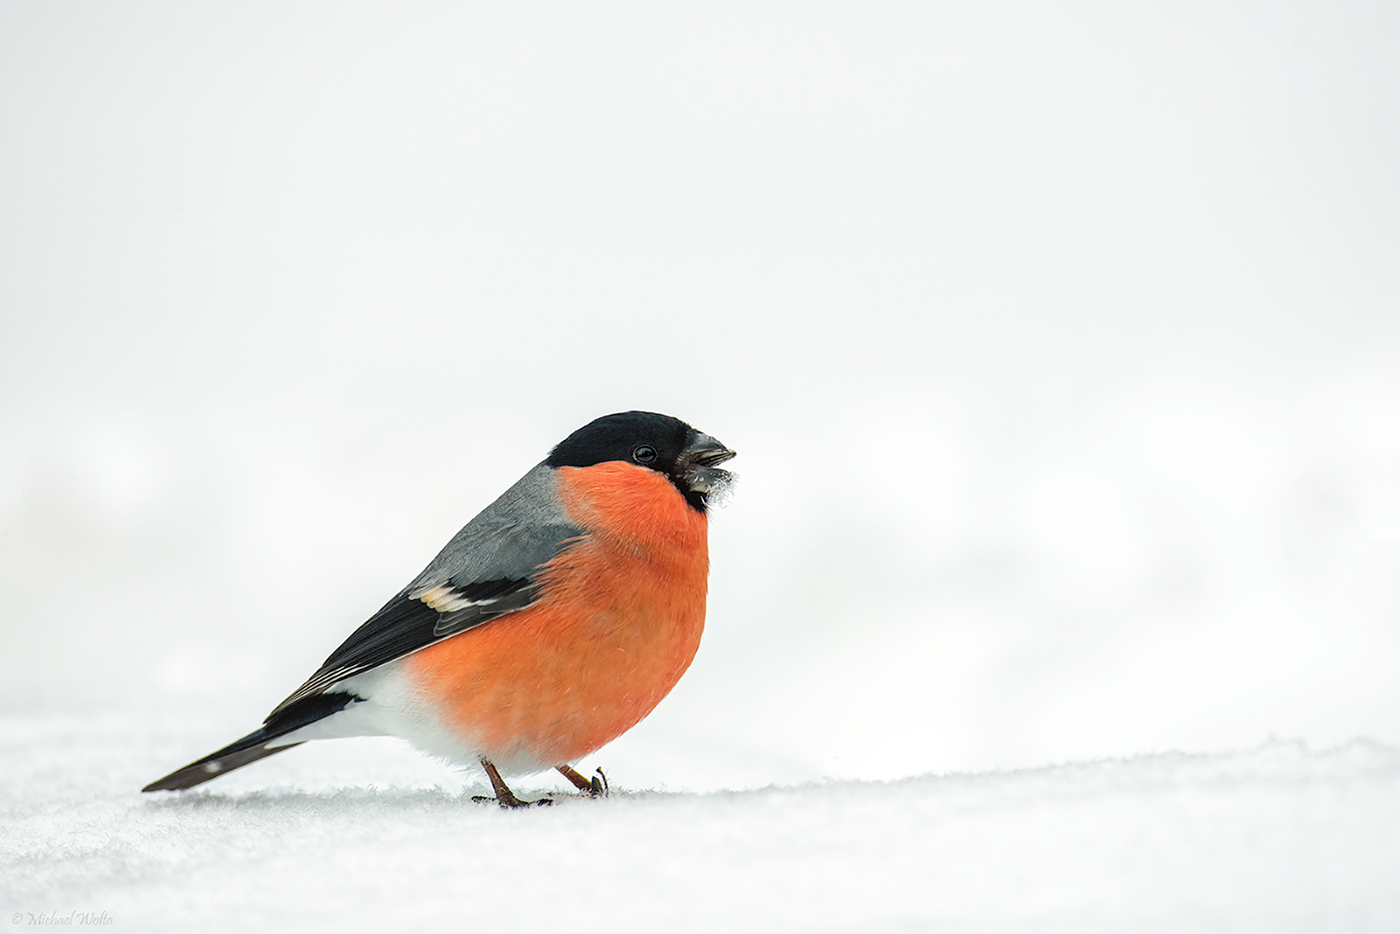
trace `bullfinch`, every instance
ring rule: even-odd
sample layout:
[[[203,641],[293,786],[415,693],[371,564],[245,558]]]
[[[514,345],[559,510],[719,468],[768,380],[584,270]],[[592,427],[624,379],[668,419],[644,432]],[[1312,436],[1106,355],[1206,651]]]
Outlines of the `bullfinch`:
[[[369,735],[397,735],[434,757],[483,766],[501,807],[524,806],[501,777],[556,769],[584,792],[601,793],[601,783],[582,776],[570,765],[619,736],[647,716],[686,671],[697,650],[704,624],[708,576],[707,510],[713,495],[732,479],[719,465],[736,455],[723,444],[672,416],[631,410],[597,419],[569,435],[548,456],[459,531],[423,571],[346,639],[305,683],[274,708],[258,730],[144,787],[145,792],[187,789],[308,740]]]

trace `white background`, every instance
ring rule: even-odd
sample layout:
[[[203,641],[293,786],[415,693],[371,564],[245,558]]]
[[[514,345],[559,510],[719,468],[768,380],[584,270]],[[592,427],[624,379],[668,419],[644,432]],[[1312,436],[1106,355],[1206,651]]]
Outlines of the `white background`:
[[[880,4],[56,4],[0,3],[0,710],[215,710],[185,748],[147,766],[150,779],[247,731],[473,515],[571,430],[603,413],[641,407],[678,415],[740,450],[736,496],[713,520],[710,628],[693,670],[651,720],[602,755],[632,786],[741,787],[824,777],[881,778],[1154,751],[1248,748],[1274,735],[1327,745],[1358,735],[1400,743],[1400,54],[1400,8],[1391,3]]]

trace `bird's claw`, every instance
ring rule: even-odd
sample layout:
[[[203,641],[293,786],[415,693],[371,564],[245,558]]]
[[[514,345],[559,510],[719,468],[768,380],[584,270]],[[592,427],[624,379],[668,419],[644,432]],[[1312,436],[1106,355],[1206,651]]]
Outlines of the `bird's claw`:
[[[482,795],[474,795],[471,799],[474,803],[483,804],[496,803],[502,808],[506,809],[525,808],[537,806],[551,806],[554,802],[552,798],[546,797],[533,801],[526,801],[512,796],[500,798]]]

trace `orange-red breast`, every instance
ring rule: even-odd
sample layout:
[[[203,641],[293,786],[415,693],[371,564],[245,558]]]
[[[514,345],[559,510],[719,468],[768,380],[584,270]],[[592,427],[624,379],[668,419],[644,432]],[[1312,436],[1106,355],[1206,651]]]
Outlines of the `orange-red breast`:
[[[500,776],[556,768],[583,790],[599,790],[569,765],[606,744],[642,720],[673,687],[695,656],[704,623],[708,573],[707,508],[711,494],[731,479],[718,465],[735,453],[675,417],[635,411],[601,417],[568,436],[544,460],[465,526],[418,576],[348,638],[307,682],[274,709],[259,730],[147,786],[144,791],[186,789],[308,740],[363,735],[398,735],[430,754],[484,766],[503,807],[520,804]]]

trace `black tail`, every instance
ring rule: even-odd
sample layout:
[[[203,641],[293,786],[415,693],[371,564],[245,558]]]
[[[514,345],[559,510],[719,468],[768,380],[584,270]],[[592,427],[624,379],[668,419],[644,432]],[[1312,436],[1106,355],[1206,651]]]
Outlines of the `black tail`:
[[[338,692],[307,697],[269,717],[262,728],[209,755],[190,764],[144,787],[143,792],[188,789],[263,758],[292,748],[300,742],[273,745],[280,737],[324,718],[343,709],[352,702],[362,700],[355,695]]]
[[[193,787],[267,756],[293,748],[297,743],[271,747],[265,745],[268,741],[265,731],[260,729],[228,746],[172,773],[144,787],[141,791],[181,790]]]

